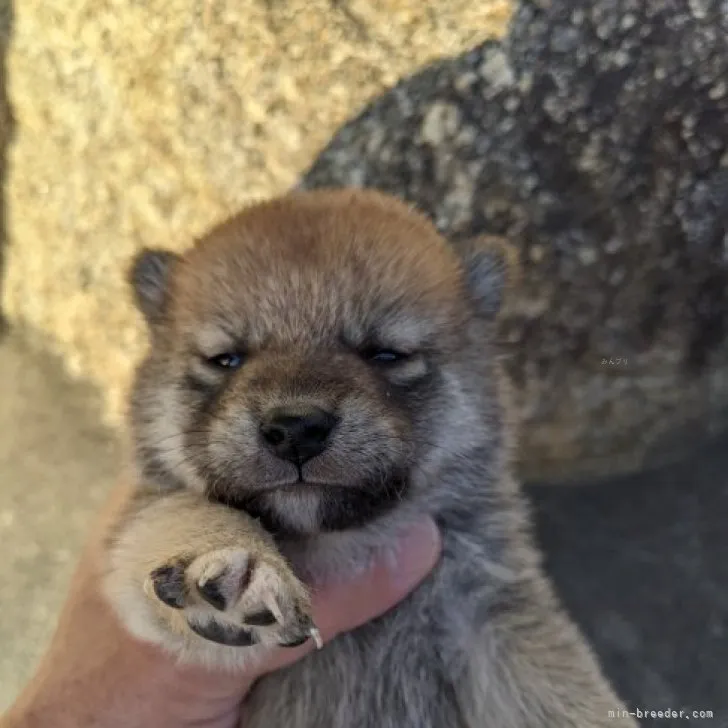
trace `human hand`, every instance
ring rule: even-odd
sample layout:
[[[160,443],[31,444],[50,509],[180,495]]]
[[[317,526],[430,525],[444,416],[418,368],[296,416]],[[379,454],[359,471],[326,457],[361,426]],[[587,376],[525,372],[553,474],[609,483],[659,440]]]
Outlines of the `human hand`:
[[[240,710],[246,693],[259,676],[293,663],[314,648],[310,642],[294,649],[275,649],[251,671],[240,673],[223,672],[176,664],[173,658],[150,645],[135,640],[119,624],[98,588],[105,537],[126,492],[116,492],[81,558],[53,640],[33,679],[8,713],[0,719],[0,728],[150,728],[239,728]],[[350,583],[327,587],[313,597],[315,621],[325,642],[374,618],[400,602],[429,573],[439,556],[440,542],[434,522],[427,520],[414,527],[401,541],[397,567],[379,561]]]

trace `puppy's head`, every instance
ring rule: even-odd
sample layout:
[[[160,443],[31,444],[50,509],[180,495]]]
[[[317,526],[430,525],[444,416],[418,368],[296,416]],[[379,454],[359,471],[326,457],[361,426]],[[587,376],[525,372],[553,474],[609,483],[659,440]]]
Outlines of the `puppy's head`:
[[[403,204],[371,191],[321,191],[292,195],[250,208],[216,229],[183,256],[148,250],[137,256],[130,276],[137,303],[151,327],[151,349],[138,373],[130,412],[144,476],[171,486],[196,488],[220,501],[244,508],[279,530],[307,533],[360,526],[424,486],[435,462],[479,444],[488,433],[488,377],[491,363],[487,340],[500,300],[506,270],[499,250],[489,241],[454,247],[446,243],[427,220]]]

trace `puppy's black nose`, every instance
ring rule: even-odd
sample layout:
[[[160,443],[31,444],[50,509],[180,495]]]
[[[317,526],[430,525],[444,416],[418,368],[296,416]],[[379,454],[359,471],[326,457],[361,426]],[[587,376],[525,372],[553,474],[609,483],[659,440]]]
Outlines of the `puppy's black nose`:
[[[260,432],[264,442],[278,457],[300,465],[323,452],[327,446],[330,435],[337,422],[337,417],[331,413],[314,406],[280,407],[269,410],[264,416],[260,425]]]

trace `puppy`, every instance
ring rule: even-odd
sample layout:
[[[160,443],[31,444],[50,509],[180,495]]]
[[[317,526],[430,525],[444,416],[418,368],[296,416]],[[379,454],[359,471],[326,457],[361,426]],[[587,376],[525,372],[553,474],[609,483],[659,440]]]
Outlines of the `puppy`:
[[[151,349],[137,373],[130,409],[138,475],[137,493],[111,539],[105,591],[128,630],[187,661],[236,668],[255,658],[266,645],[296,645],[315,635],[307,587],[365,568],[377,551],[390,549],[401,531],[424,513],[434,517],[443,535],[443,555],[427,580],[394,610],[257,683],[247,702],[246,728],[537,728],[591,728],[615,726],[609,711],[623,710],[582,637],[560,607],[532,542],[527,513],[509,464],[512,423],[494,339],[496,319],[507,278],[507,248],[492,238],[449,245],[426,219],[400,202],[371,191],[340,190],[297,193],[252,207],[215,229],[183,256],[146,250],[136,259],[131,275],[136,300],[150,327]]]

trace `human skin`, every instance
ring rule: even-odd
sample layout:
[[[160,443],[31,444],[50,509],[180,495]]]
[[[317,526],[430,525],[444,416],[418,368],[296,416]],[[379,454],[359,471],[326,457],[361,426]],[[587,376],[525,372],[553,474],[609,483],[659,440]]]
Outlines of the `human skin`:
[[[240,673],[214,671],[176,664],[174,659],[153,646],[137,641],[123,630],[100,592],[99,582],[104,554],[103,539],[129,492],[122,487],[114,493],[91,536],[76,571],[51,644],[35,674],[10,710],[0,718],[0,728],[193,728],[239,728],[246,693],[258,677],[296,661],[315,647],[310,642],[293,649],[276,649],[254,669]],[[314,618],[325,642],[387,611],[408,594],[429,573],[439,556],[441,542],[433,521],[424,521],[413,528],[402,540],[396,565],[382,559],[350,583],[332,585],[313,595]]]

